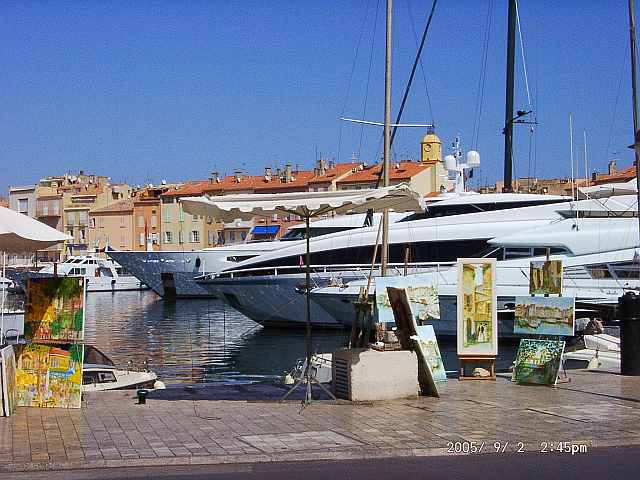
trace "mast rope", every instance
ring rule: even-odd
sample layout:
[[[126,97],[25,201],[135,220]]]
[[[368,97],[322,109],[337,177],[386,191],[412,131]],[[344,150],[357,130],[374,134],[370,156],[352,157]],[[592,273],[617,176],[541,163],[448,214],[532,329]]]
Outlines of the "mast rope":
[[[376,4],[376,8],[373,25],[372,32],[371,45],[367,78],[365,89],[364,101],[362,118],[366,118],[366,114],[368,99],[368,95],[370,83],[374,49],[376,34],[376,28],[378,17],[380,2],[380,0],[377,0]],[[361,125],[361,128],[357,153],[360,159],[363,140],[364,132],[364,125]]]
[[[486,79],[488,52],[492,23],[493,0],[490,0],[488,4],[485,25],[485,33],[483,41],[482,58],[482,63],[480,75],[478,83],[478,95],[476,99],[476,104],[474,116],[474,122],[472,142],[474,150],[477,150],[479,131],[483,107],[484,94]]]

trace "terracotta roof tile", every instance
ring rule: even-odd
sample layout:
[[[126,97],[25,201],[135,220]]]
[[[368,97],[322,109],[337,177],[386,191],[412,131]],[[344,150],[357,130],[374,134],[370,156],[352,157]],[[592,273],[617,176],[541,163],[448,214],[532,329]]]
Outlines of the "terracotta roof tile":
[[[337,164],[333,167],[327,170],[324,175],[317,176],[307,183],[313,184],[318,183],[326,183],[331,182],[337,178],[342,176],[353,170],[358,168],[362,164],[356,163],[344,163],[340,164]]]
[[[129,199],[125,199],[112,204],[102,208],[91,211],[90,214],[99,213],[112,213],[132,211],[133,209],[133,205],[134,199],[130,197]]]
[[[408,180],[419,173],[430,167],[430,165],[416,162],[400,162],[399,165],[400,168],[396,168],[397,163],[393,164],[389,176],[390,180]],[[363,170],[356,172],[342,180],[338,181],[339,184],[349,183],[370,182],[377,181],[381,171],[381,165],[377,164],[370,167],[364,168]]]
[[[203,180],[201,181],[190,181],[184,184],[175,187],[166,191],[161,194],[162,197],[191,196],[195,196],[202,195],[203,191],[206,187],[210,185],[210,181]]]
[[[612,174],[598,175],[595,183],[609,183],[622,182],[630,180],[636,177],[636,170],[635,165],[627,168],[619,171]]]

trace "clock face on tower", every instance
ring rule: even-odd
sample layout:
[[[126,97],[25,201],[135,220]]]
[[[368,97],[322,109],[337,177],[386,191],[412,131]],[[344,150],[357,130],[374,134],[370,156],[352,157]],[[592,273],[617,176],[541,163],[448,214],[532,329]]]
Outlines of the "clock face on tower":
[[[423,150],[425,153],[429,153],[431,150],[431,144],[424,144],[423,146]]]

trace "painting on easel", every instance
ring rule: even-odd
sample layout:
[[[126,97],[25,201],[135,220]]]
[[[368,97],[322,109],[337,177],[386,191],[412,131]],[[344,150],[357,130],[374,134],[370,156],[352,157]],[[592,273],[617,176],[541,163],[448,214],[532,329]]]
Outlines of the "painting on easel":
[[[529,291],[530,295],[562,295],[562,279],[563,269],[561,260],[547,260],[543,261],[530,261]]]
[[[498,335],[497,316],[497,298],[495,284],[496,259],[458,259],[457,329],[457,353],[462,356],[466,355],[493,356],[497,355],[497,339]]]

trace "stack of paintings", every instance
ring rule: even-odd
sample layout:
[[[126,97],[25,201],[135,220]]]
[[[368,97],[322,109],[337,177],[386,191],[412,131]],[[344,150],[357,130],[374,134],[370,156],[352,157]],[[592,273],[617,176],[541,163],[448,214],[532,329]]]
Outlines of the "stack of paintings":
[[[13,347],[10,345],[0,349],[1,370],[0,373],[0,382],[1,386],[0,395],[0,402],[4,416],[10,416],[14,411],[16,404],[16,362]]]
[[[25,314],[25,338],[32,343],[21,347],[17,357],[16,380],[16,402],[18,406],[71,408],[80,408],[81,399],[84,329],[84,307],[86,295],[85,278],[69,277],[30,278],[27,284],[27,306]]]

